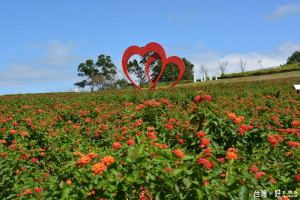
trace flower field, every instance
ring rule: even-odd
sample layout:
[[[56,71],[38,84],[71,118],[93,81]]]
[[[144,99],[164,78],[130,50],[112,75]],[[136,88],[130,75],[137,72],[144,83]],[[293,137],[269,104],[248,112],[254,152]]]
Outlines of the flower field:
[[[264,191],[269,199],[277,199],[274,192],[278,190],[285,191],[285,196],[281,191],[281,199],[296,199],[300,197],[300,97],[293,88],[293,84],[300,83],[300,78],[292,78],[267,81],[220,84],[208,84],[196,86],[177,87],[171,90],[146,91],[130,90],[117,90],[94,93],[68,93],[4,96],[0,97],[0,199],[175,199],[256,199],[255,194]]]

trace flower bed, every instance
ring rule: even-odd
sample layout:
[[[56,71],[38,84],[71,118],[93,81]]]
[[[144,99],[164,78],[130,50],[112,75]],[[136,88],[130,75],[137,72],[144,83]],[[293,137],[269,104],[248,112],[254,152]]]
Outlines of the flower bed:
[[[20,96],[4,96],[0,98],[0,199],[249,199],[254,198],[258,191],[265,191],[269,198],[274,198],[277,190],[286,191],[286,197],[289,191],[300,193],[299,187],[300,175],[299,167],[300,133],[300,98],[293,89],[292,85],[300,81],[294,78],[268,81],[227,84],[214,84],[195,87],[182,87],[169,90],[149,91],[125,90],[106,91],[98,93],[69,93]]]

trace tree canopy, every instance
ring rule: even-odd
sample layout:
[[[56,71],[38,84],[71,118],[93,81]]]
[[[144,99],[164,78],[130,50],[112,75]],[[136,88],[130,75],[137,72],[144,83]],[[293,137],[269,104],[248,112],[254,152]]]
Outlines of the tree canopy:
[[[300,51],[296,51],[289,57],[288,57],[286,65],[287,64],[300,63]]]
[[[76,86],[83,88],[86,86],[90,86],[92,91],[94,87],[94,86],[98,88],[98,90],[101,90],[105,88],[111,87],[115,78],[116,73],[117,74],[116,70],[116,66],[112,63],[111,58],[110,56],[105,56],[104,54],[100,54],[96,63],[95,65],[93,60],[89,59],[84,63],[80,63],[77,69],[78,73],[78,76],[83,77],[87,78],[86,79],[80,82],[75,83]]]
[[[179,69],[177,65],[173,63],[168,63],[166,66],[164,71],[159,81],[159,82],[163,82],[176,81],[179,76]],[[185,71],[183,76],[181,80],[191,80],[193,79],[194,65],[189,61],[185,58],[182,58],[183,61],[185,65]],[[158,61],[152,65],[151,74],[152,75],[150,75],[153,82],[156,80],[159,75],[160,71],[161,73],[162,64],[160,60]]]

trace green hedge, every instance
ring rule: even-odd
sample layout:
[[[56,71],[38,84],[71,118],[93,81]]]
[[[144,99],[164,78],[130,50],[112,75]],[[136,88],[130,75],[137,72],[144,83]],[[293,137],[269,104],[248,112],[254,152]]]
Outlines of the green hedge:
[[[263,75],[279,73],[285,72],[296,71],[300,70],[300,63],[294,63],[296,64],[287,65],[279,68],[269,69],[264,69],[256,71],[247,72],[239,73],[235,73],[223,75],[221,75],[220,79],[232,78],[243,77],[254,76]]]

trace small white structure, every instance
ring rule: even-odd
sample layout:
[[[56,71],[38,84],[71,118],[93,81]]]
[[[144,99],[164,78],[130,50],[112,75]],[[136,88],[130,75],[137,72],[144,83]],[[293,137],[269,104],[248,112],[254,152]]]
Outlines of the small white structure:
[[[212,77],[213,77],[211,73],[209,71],[208,76],[210,81],[212,81]]]
[[[203,79],[201,81],[205,82],[206,80],[206,74],[205,73],[201,73]]]
[[[74,92],[78,93],[78,88],[75,88]]]
[[[196,73],[194,73],[194,83],[196,83]]]
[[[218,77],[220,77],[221,73],[217,72],[215,74],[215,80],[218,80]]]
[[[294,87],[297,91],[298,95],[299,94],[300,88],[300,84],[296,84],[298,85],[294,85]]]

